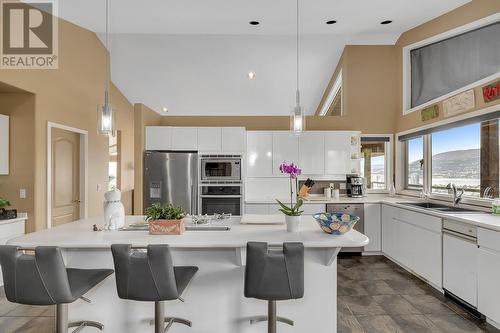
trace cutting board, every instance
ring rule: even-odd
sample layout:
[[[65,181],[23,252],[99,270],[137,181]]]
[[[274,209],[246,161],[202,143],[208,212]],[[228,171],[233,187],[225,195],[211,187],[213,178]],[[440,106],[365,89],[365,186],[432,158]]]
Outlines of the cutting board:
[[[267,215],[247,214],[245,214],[242,218],[239,224],[243,224],[270,225],[283,224],[285,223],[285,219],[284,215],[280,214]]]

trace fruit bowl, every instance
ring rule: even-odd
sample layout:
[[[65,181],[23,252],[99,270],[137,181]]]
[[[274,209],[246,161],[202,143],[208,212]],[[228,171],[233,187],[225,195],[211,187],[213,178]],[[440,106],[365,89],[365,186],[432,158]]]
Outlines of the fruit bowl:
[[[312,215],[317,222],[322,230],[326,233],[334,235],[342,235],[350,231],[359,220],[359,217],[354,215],[337,212],[333,212],[329,213],[319,213]]]

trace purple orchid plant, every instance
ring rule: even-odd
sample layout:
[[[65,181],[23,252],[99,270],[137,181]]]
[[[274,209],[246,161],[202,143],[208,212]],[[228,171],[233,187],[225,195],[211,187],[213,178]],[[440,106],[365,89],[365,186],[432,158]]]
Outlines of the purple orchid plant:
[[[298,197],[298,176],[301,176],[302,170],[298,166],[293,163],[289,163],[283,162],[279,167],[280,172],[284,174],[288,174],[290,181],[290,205],[289,207],[277,199],[276,200],[281,207],[279,210],[286,215],[291,216],[299,216],[304,212],[300,210],[300,208],[304,202]],[[297,199],[295,204],[293,204],[293,185],[294,181],[297,194],[296,197]]]

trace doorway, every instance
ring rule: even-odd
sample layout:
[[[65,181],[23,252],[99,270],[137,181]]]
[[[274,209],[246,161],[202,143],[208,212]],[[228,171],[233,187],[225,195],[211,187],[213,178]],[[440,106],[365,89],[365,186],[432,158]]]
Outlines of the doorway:
[[[49,123],[48,128],[47,153],[47,228],[75,221],[79,219],[87,217],[87,187],[86,183],[87,169],[87,132],[79,129],[71,128],[60,124]]]

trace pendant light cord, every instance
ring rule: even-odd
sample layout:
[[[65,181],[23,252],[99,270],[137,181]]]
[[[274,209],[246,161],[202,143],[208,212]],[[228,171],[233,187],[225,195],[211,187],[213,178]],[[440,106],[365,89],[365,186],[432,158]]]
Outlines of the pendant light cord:
[[[300,104],[299,82],[300,69],[299,64],[299,0],[296,0],[296,103],[298,107]]]
[[[106,98],[109,99],[108,93],[109,95],[110,79],[110,62],[109,41],[109,0],[105,0],[105,35],[106,57],[106,81],[105,90]]]

